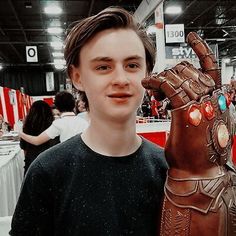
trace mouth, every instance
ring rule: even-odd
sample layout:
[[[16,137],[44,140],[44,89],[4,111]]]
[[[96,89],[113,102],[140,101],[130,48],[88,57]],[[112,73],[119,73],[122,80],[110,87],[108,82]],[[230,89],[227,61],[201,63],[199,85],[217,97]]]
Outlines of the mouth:
[[[112,93],[114,94],[109,94],[108,97],[109,98],[114,102],[117,104],[127,104],[127,103],[132,96],[130,93]]]
[[[123,99],[131,97],[132,95],[128,93],[114,93],[107,96],[110,98],[114,98]]]

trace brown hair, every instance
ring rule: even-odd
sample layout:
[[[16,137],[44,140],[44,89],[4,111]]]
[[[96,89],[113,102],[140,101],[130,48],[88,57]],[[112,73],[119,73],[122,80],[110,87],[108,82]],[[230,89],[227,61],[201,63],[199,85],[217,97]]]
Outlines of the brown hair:
[[[134,30],[143,43],[145,49],[147,69],[147,73],[151,73],[154,65],[155,51],[151,39],[147,36],[146,32],[142,26],[135,20],[134,16],[124,9],[117,7],[108,7],[96,15],[86,18],[76,23],[73,28],[69,32],[65,41],[65,45],[64,56],[66,61],[67,69],[67,73],[70,78],[70,65],[79,66],[80,62],[80,58],[79,54],[83,46],[98,33],[104,30],[109,29],[121,29],[121,28]]]

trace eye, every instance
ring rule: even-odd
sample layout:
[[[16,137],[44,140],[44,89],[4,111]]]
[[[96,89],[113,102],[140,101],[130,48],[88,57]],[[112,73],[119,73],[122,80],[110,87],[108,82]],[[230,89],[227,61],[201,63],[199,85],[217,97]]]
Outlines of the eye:
[[[129,63],[127,66],[127,68],[132,69],[136,69],[140,67],[141,66],[137,63]]]
[[[111,69],[111,67],[107,65],[100,65],[102,66],[98,66],[97,65],[96,70],[101,71],[107,70]]]

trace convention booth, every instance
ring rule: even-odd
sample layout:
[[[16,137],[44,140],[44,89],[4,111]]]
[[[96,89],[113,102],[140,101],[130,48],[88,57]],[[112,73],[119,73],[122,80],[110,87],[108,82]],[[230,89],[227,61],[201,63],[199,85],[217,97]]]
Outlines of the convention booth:
[[[29,95],[25,94],[20,91],[5,87],[0,87],[0,114],[2,114],[5,122],[9,123],[14,128],[14,124],[19,120],[21,120],[25,117],[29,110],[31,105],[32,105],[32,99]]]

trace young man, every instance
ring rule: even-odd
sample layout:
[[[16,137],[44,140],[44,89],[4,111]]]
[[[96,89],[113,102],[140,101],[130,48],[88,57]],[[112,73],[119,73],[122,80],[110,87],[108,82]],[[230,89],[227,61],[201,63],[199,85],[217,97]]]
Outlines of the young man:
[[[86,129],[88,125],[88,122],[81,118],[77,117],[73,111],[75,106],[75,100],[72,94],[66,91],[64,91],[56,94],[55,98],[55,102],[54,102],[57,109],[59,110],[60,114],[60,119],[55,119],[50,127],[37,136],[33,136],[22,132],[19,133],[20,137],[29,143],[33,144],[34,145],[40,145],[48,141],[57,137],[59,137],[61,143],[68,139],[79,133],[80,133]]]
[[[83,20],[74,26],[67,37],[65,51],[68,73],[76,88],[85,93],[88,99],[90,119],[90,125],[82,134],[56,146],[40,155],[30,168],[25,179],[12,221],[11,235],[22,235],[26,236],[41,235],[67,236],[72,235],[106,236],[131,235],[149,236],[157,234],[163,194],[163,189],[166,176],[167,166],[162,149],[140,137],[136,133],[136,112],[143,98],[144,90],[140,81],[151,72],[154,64],[153,48],[146,34],[138,25],[127,11],[119,8],[108,8],[96,15]]]

